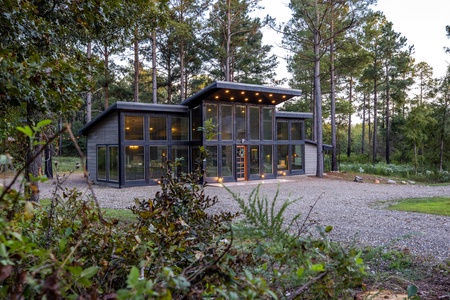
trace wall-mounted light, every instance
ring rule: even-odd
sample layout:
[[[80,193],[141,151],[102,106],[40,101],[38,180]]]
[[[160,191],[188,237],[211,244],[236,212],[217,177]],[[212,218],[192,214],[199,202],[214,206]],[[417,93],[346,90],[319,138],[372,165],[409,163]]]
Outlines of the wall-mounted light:
[[[262,173],[260,177],[263,179],[265,178],[265,175],[263,174]]]
[[[129,147],[129,148],[135,150],[139,148],[140,147],[136,145],[132,145],[130,146]]]
[[[283,172],[282,175],[285,176],[286,176],[286,172]]]
[[[222,177],[218,177],[218,179],[217,179],[219,183],[222,183],[223,182],[223,178]]]

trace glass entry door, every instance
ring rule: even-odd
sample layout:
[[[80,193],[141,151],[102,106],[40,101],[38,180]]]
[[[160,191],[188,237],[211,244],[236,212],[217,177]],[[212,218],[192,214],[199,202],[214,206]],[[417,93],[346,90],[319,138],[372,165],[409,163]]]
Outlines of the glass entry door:
[[[236,148],[236,180],[239,181],[244,180],[248,180],[247,167],[247,146],[242,145],[238,145]]]

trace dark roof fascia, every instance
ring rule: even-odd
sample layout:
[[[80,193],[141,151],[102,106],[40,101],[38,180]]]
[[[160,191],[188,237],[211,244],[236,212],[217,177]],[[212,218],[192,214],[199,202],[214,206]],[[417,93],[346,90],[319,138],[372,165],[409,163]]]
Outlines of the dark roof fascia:
[[[86,136],[88,131],[106,118],[115,111],[143,112],[173,113],[188,113],[189,110],[188,107],[180,105],[159,104],[147,103],[140,103],[119,101],[109,107],[102,113],[93,120],[85,125],[80,131],[80,135],[81,134]]]
[[[332,150],[332,145],[327,144],[323,144],[322,147],[323,150]],[[307,144],[309,144],[317,146],[317,141],[314,141],[306,139],[305,142]]]
[[[302,112],[292,112],[280,111],[276,111],[275,116],[276,118],[280,118],[299,119],[311,119],[313,118],[313,114],[312,113]]]
[[[265,93],[275,93],[279,94],[282,93],[293,97],[302,95],[301,91],[294,89],[279,87],[261,86],[263,85],[249,84],[232,82],[222,81],[216,81],[192,96],[188,98],[181,102],[181,105],[187,105],[190,107],[194,107],[198,105],[208,96],[221,89],[239,90],[246,91],[255,91]]]

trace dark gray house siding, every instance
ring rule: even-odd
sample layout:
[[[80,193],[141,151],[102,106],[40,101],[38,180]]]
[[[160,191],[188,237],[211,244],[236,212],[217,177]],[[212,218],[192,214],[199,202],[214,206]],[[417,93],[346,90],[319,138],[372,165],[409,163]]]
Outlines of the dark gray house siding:
[[[90,179],[98,183],[97,174],[97,150],[99,146],[119,146],[119,119],[117,111],[116,113],[110,115],[106,118],[100,122],[90,130],[89,134],[89,138],[87,140],[87,158],[88,156],[87,165]],[[116,183],[104,181],[107,185],[117,187],[119,186],[118,182]]]

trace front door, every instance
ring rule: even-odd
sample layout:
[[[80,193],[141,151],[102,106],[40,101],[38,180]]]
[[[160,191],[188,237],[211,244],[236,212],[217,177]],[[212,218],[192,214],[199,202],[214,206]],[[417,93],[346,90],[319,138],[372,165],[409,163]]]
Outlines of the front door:
[[[238,145],[236,148],[236,179],[237,181],[248,180],[247,165],[247,146],[242,145]]]

